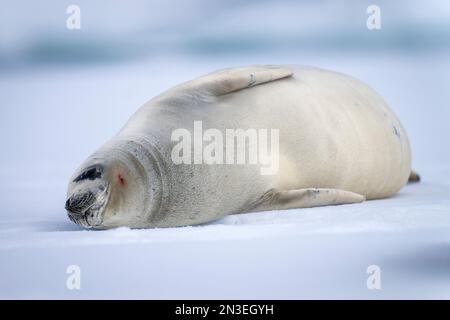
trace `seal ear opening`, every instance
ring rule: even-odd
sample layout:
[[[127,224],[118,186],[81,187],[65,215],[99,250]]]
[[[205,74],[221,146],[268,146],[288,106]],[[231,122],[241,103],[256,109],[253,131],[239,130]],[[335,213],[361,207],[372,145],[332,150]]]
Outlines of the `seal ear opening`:
[[[120,186],[125,187],[127,183],[123,175],[122,174],[118,174],[117,179],[118,182]]]

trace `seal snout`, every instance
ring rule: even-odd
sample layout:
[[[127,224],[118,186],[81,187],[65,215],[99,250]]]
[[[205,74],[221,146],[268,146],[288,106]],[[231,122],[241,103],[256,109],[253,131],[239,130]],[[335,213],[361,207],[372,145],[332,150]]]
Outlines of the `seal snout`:
[[[71,213],[77,215],[83,215],[93,204],[95,200],[95,198],[94,194],[90,191],[80,194],[75,194],[70,197],[66,202],[65,205],[65,209]]]
[[[69,219],[75,223],[87,228],[97,227],[101,225],[103,221],[103,214],[109,201],[110,193],[109,183],[103,179],[103,172],[99,171],[97,167],[93,167],[85,170],[79,175],[79,181],[73,183],[69,189],[68,198],[65,203],[65,208],[67,212]]]

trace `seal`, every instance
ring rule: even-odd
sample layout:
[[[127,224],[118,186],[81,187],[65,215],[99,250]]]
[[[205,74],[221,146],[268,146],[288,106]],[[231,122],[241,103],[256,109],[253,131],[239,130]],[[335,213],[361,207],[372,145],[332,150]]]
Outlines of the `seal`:
[[[376,92],[358,80],[343,74],[311,67],[289,66],[252,66],[221,70],[174,87],[149,101],[136,112],[118,134],[85,161],[70,180],[66,207],[70,220],[86,228],[104,229],[123,226],[134,228],[169,227],[201,224],[235,213],[358,203],[368,199],[386,198],[396,193],[407,183],[410,175],[417,180],[418,176],[411,171],[411,152],[407,134],[398,119]],[[261,174],[262,163],[207,163],[199,161],[176,163],[172,156],[180,141],[173,140],[174,132],[181,129],[190,132],[196,123],[201,123],[203,129],[224,132],[229,129],[239,129],[249,133],[249,129],[277,130],[279,137],[277,152],[279,164],[274,174]],[[251,144],[247,143],[244,150],[250,152]]]

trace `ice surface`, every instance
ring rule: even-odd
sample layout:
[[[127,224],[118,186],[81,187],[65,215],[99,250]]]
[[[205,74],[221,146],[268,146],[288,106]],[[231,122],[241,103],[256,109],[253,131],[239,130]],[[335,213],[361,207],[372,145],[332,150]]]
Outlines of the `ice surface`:
[[[248,299],[311,298],[449,298],[450,262],[450,180],[443,181],[437,176],[420,184],[409,185],[393,198],[352,205],[234,215],[204,226],[165,229],[135,230],[124,228],[107,231],[84,231],[67,220],[61,208],[46,212],[29,202],[28,209],[35,215],[22,218],[3,215],[0,225],[0,270],[1,298],[195,298],[244,298]],[[77,292],[66,289],[66,267],[77,264],[81,269],[82,288]],[[376,264],[381,268],[382,290],[371,291],[366,288],[366,267]],[[50,202],[58,188],[34,189],[36,198]]]

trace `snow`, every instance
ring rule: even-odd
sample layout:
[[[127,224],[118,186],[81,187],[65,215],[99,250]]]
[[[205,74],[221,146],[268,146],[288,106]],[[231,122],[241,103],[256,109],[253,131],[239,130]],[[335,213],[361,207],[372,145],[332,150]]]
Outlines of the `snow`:
[[[345,299],[450,298],[450,154],[449,141],[450,61],[445,33],[437,38],[448,22],[448,9],[435,11],[432,6],[410,7],[410,15],[400,14],[399,20],[394,19],[403,7],[382,2],[386,30],[396,28],[402,32],[417,32],[407,27],[417,18],[424,24],[435,21],[436,41],[425,43],[432,48],[417,50],[413,48],[353,51],[317,46],[312,41],[318,35],[327,35],[322,42],[333,43],[329,39],[365,23],[364,19],[349,18],[343,13],[334,15],[331,23],[316,19],[318,10],[307,4],[300,8],[306,9],[308,19],[287,19],[285,26],[278,23],[290,12],[295,17],[295,10],[279,9],[279,17],[269,21],[275,28],[260,28],[257,23],[267,23],[249,7],[239,10],[225,6],[229,13],[221,16],[213,5],[215,28],[204,28],[205,17],[199,11],[180,22],[179,29],[189,25],[189,34],[213,38],[221,31],[228,32],[228,40],[243,23],[245,30],[265,43],[260,31],[270,30],[274,39],[302,23],[299,33],[289,35],[281,50],[267,52],[254,49],[233,54],[202,55],[179,49],[170,54],[171,45],[188,42],[179,41],[174,30],[152,26],[142,29],[146,32],[163,32],[158,41],[172,41],[167,52],[157,54],[145,46],[136,49],[153,53],[145,59],[132,57],[117,61],[47,65],[43,62],[23,65],[16,61],[13,68],[2,68],[2,57],[12,61],[26,55],[26,30],[54,30],[33,20],[16,28],[0,28],[13,32],[2,40],[10,52],[20,52],[16,55],[0,52],[0,204],[0,299],[42,299],[135,298],[166,299],[293,299],[306,298]],[[380,93],[398,116],[409,135],[413,152],[413,166],[423,178],[420,183],[408,185],[392,198],[349,205],[235,215],[204,225],[170,229],[86,231],[70,222],[64,210],[67,182],[73,171],[89,154],[118,131],[135,110],[152,97],[174,85],[221,67],[260,64],[302,64],[337,70],[363,80]],[[110,27],[126,32],[116,37],[123,39],[128,29],[143,27],[126,22],[134,19],[151,23],[168,21],[163,12],[157,21],[148,18],[138,6],[125,12],[125,20],[116,26],[117,12],[105,17],[107,28],[94,32],[94,42],[103,38],[97,34],[110,35]],[[79,265],[81,272],[81,290],[69,290],[65,284],[69,276],[66,271],[70,265]],[[368,290],[367,267],[377,265],[381,271],[381,290]],[[290,39],[310,35],[306,50],[291,45]],[[60,20],[54,7],[40,23],[59,24]],[[273,6],[263,3],[258,11],[261,16],[273,10]],[[50,44],[62,37],[46,35]],[[95,25],[87,12],[86,27]],[[365,7],[352,7],[353,14],[360,9],[365,15]],[[12,17],[5,17],[1,20],[13,24]],[[98,5],[97,10],[104,13],[103,5]],[[384,42],[372,35],[378,45]],[[359,38],[364,45],[371,41]],[[359,37],[370,37],[362,32]]]
[[[68,299],[89,298],[214,299],[373,298],[449,298],[450,232],[450,180],[443,181],[429,172],[431,179],[426,178],[422,183],[408,186],[393,198],[352,205],[234,215],[204,226],[165,229],[137,230],[122,228],[106,231],[85,231],[67,220],[62,209],[42,219],[39,214],[25,219],[3,217],[0,227],[0,265],[1,298],[61,298]],[[381,268],[382,290],[368,290],[366,286],[366,268],[374,264]],[[66,267],[77,264],[81,269],[81,290],[67,290],[66,285]],[[46,199],[46,193],[58,193],[54,190],[34,189],[37,198]]]

